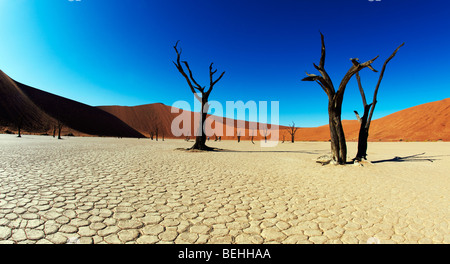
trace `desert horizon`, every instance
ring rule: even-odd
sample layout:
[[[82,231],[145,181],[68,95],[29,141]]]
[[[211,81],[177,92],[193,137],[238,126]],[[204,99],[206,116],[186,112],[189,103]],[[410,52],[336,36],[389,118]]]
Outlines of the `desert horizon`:
[[[3,84],[1,88],[4,95],[0,101],[3,109],[9,109],[9,115],[0,116],[0,133],[5,133],[5,130],[17,132],[17,126],[15,122],[19,115],[30,118],[28,132],[26,128],[22,128],[25,133],[37,134],[52,133],[51,123],[56,123],[55,119],[64,120],[64,134],[72,134],[77,136],[150,137],[150,132],[158,127],[161,137],[163,133],[166,138],[186,138],[186,136],[173,136],[171,130],[172,121],[180,114],[171,112],[172,106],[161,103],[156,103],[133,106],[91,106],[33,88],[15,81],[0,71],[0,78]],[[441,100],[422,104],[399,111],[374,120],[369,136],[368,141],[450,141],[450,127],[449,123],[450,109],[450,97]],[[298,131],[294,136],[295,141],[330,141],[329,128],[326,124],[318,127],[297,127]],[[239,120],[222,117],[218,117],[219,122],[224,125],[222,140],[237,140],[237,135],[236,125]],[[359,121],[355,120],[342,120],[343,126],[348,141],[358,141]],[[288,124],[279,124],[278,135],[278,141],[290,141],[291,137],[288,131]],[[255,124],[257,128],[260,123],[241,120],[245,123],[241,140],[251,140],[250,124]],[[188,115],[192,116],[190,138],[195,137],[194,130],[196,126],[193,117],[199,113],[188,111]],[[229,119],[234,129],[234,136],[226,136]],[[254,140],[260,140],[264,138],[257,129]],[[12,97],[19,97],[22,101],[16,102],[8,99]],[[89,115],[77,116],[81,113],[91,111]],[[58,107],[66,109],[58,112]],[[127,127],[119,131],[117,127]],[[34,117],[37,113],[43,118]],[[427,120],[420,122],[416,120]]]

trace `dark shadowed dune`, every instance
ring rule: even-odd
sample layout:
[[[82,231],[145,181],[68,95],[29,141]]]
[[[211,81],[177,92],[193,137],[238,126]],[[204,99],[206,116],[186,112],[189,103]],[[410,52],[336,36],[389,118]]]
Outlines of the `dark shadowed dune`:
[[[41,132],[49,129],[50,125],[54,120],[37,106],[28,97],[16,84],[13,80],[8,77],[4,72],[0,70],[0,125],[17,128],[20,122],[23,129]]]
[[[60,120],[66,126],[79,132],[91,135],[120,137],[144,137],[144,136],[123,122],[115,116],[100,109],[59,96],[31,87],[15,81],[2,72],[0,72],[0,90],[1,124],[14,127],[14,121],[21,117],[26,121],[27,125],[26,130],[33,132],[49,130],[53,121]]]

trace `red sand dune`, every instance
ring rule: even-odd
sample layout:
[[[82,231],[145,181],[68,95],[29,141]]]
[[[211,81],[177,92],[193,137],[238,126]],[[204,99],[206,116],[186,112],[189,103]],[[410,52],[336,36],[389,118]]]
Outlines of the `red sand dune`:
[[[114,115],[144,135],[149,136],[151,131],[154,131],[157,126],[159,137],[161,137],[163,133],[166,138],[175,138],[171,131],[172,120],[181,114],[182,109],[179,113],[171,113],[171,107],[160,103],[155,104],[142,105],[133,107],[123,106],[98,106],[98,108],[110,113]],[[195,117],[198,113],[187,111],[190,115],[191,125],[191,138],[194,137],[197,126],[195,122]],[[234,136],[222,136],[222,139],[237,139],[237,131],[233,128],[237,126],[237,120],[228,120],[232,125],[234,133]],[[227,119],[222,118],[218,118],[219,122],[223,125],[223,135],[226,135],[227,125]],[[249,122],[245,122],[245,128],[246,126],[245,134],[242,138],[242,140],[250,138],[248,130],[249,126]],[[255,136],[254,140],[262,139],[262,136]],[[185,136],[181,136],[178,138],[185,138]],[[212,125],[212,129],[216,126]]]
[[[450,98],[417,106],[403,110],[373,121],[369,133],[369,141],[425,141],[429,140],[433,141],[437,140],[450,141]],[[170,111],[171,107],[163,104],[151,104],[131,107],[119,106],[100,106],[99,108],[117,116],[123,121],[143,134],[148,135],[154,124],[158,124],[159,130],[164,132],[166,138],[173,137],[170,131],[170,127],[173,119],[180,114],[172,114]],[[328,141],[330,138],[328,125],[311,128],[299,128],[295,136],[295,140],[304,141]],[[348,141],[357,141],[359,130],[359,123],[355,120],[343,120],[344,130]],[[286,126],[279,126],[280,132],[279,139],[289,141],[290,137]],[[245,132],[240,140],[250,140],[249,126],[250,122],[245,122]],[[222,139],[237,139],[236,128],[233,136],[223,136]],[[190,112],[191,117],[192,136],[195,127],[193,119],[193,113]],[[258,133],[254,140],[258,140],[263,139],[262,133]],[[219,118],[223,124],[226,124],[226,119]],[[227,126],[224,125],[224,134]],[[236,120],[234,120],[234,126],[236,127]]]
[[[370,131],[369,140],[375,140],[388,141],[393,140],[416,141],[422,141],[429,140],[433,141],[437,140],[450,141],[450,97],[442,100],[424,104],[409,108],[403,110],[373,121]]]
[[[450,141],[450,98],[446,99],[424,104],[402,110],[376,120],[373,120],[369,131],[369,141],[435,141],[439,140],[446,141]],[[296,137],[299,140],[329,140],[329,127],[327,125],[315,128],[300,128]],[[354,120],[343,120],[343,125],[347,141],[357,141],[360,125],[358,121]]]

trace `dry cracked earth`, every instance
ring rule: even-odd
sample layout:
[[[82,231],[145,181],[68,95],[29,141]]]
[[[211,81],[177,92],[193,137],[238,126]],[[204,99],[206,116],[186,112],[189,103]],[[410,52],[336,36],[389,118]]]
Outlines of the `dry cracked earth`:
[[[329,142],[301,142],[280,144],[274,148],[262,148],[247,141],[235,142],[212,142],[208,145],[225,149],[218,152],[187,152],[175,149],[188,147],[193,143],[180,140],[152,141],[148,139],[84,138],[67,138],[59,140],[44,136],[25,136],[19,139],[12,135],[0,135],[0,243],[107,243],[111,244],[134,243],[289,243],[365,243],[369,242],[392,243],[450,243],[449,220],[449,178],[450,144],[442,142],[414,143],[369,143],[370,161],[362,166],[322,166],[313,160],[329,151]],[[423,152],[427,154],[400,161],[394,157],[406,157]],[[350,149],[356,149],[355,143],[349,143],[349,158],[354,154]]]

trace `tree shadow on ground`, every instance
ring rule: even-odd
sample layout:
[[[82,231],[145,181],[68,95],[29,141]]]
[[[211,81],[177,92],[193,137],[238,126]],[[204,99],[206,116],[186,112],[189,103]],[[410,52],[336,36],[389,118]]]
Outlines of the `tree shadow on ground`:
[[[426,153],[425,152],[423,153],[416,154],[402,157],[396,156],[394,158],[390,159],[379,160],[375,161],[371,161],[372,164],[387,162],[427,162],[425,161],[433,162],[438,159],[435,158],[439,156],[422,156]]]
[[[245,153],[296,153],[309,154],[313,154],[315,155],[324,153],[324,151],[315,150],[311,151],[285,151],[281,150],[277,151],[276,150],[272,151],[267,151],[263,150],[259,151],[255,150],[234,150],[220,149],[217,151],[222,152],[226,152]]]

